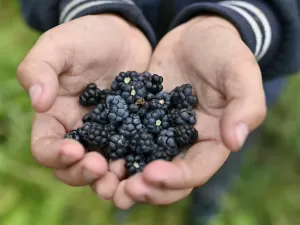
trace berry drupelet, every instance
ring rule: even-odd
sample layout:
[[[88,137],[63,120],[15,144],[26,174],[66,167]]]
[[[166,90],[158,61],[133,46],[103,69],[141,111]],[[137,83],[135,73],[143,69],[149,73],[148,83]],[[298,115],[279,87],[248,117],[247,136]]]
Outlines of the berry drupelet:
[[[189,146],[193,144],[197,141],[198,137],[198,132],[193,126],[186,124],[178,126],[175,128],[176,136],[176,141],[179,147],[185,147]]]
[[[128,150],[129,140],[127,139],[122,135],[120,135],[116,134],[116,135],[111,136],[109,143],[108,150],[109,157],[110,159],[115,160],[119,159],[125,156],[128,152]]]
[[[185,108],[189,108],[195,106],[197,102],[197,98],[193,94],[192,86],[189,84],[184,84],[184,85],[176,87],[171,93],[171,101],[173,106],[180,109]]]
[[[163,77],[160,76],[156,74],[152,74],[148,72],[145,72],[140,75],[140,79],[143,80],[146,90],[151,93],[154,94],[161,92],[163,89],[163,84],[162,86],[163,81]]]
[[[101,152],[101,153],[105,151],[108,145],[109,141],[109,137],[111,134],[106,128],[105,130],[105,126],[100,124],[94,123],[86,123],[81,130],[81,137],[84,145],[88,151],[94,151]]]
[[[174,126],[186,124],[195,125],[196,123],[196,117],[195,113],[191,108],[185,109],[186,108],[182,109],[173,108],[169,110],[168,115],[170,122],[171,125]]]
[[[73,130],[71,131],[65,135],[65,138],[68,139],[72,139],[80,142],[81,140],[81,139],[80,135],[79,130]]]
[[[151,98],[150,103],[150,108],[153,109],[161,109],[165,111],[169,111],[168,110],[171,104],[171,96],[166,92],[161,92],[155,95],[155,96]]]
[[[130,154],[132,155],[128,155],[125,159],[125,167],[127,170],[127,174],[130,176],[140,172],[142,172],[145,167],[147,163],[147,162],[146,158],[142,155],[138,155]]]
[[[130,148],[132,152],[138,154],[149,155],[153,153],[157,147],[157,145],[155,142],[153,135],[144,130],[142,130],[138,132],[132,137],[130,144]]]
[[[108,117],[108,113],[109,113],[108,109],[107,109],[105,104],[98,104],[93,110],[90,114],[86,115],[83,120],[85,122],[94,122],[105,125],[109,123]]]
[[[83,106],[93,106],[97,105],[100,101],[101,90],[99,89],[95,83],[92,83],[88,85],[87,86],[79,98],[79,103]]]
[[[119,91],[119,90],[123,91],[129,87],[131,87],[135,82],[139,80],[139,75],[137,72],[133,71],[129,71],[127,72],[123,72],[119,73],[119,74],[112,83],[111,89],[114,91]]]
[[[169,125],[169,120],[168,116],[164,110],[156,109],[158,110],[149,111],[144,118],[143,123],[146,127],[150,133],[154,134],[158,134],[162,129],[166,129],[169,128],[170,124]]]
[[[131,115],[124,120],[122,125],[123,126],[119,127],[119,133],[123,135],[127,138],[131,138],[138,132],[142,129],[146,130],[145,129],[145,128],[141,121],[140,116],[136,114],[132,113]]]
[[[110,122],[113,123],[120,123],[129,116],[129,114],[128,107],[124,99],[117,95],[118,96],[108,96],[107,99],[107,104],[106,102],[109,111],[108,116],[107,116]]]

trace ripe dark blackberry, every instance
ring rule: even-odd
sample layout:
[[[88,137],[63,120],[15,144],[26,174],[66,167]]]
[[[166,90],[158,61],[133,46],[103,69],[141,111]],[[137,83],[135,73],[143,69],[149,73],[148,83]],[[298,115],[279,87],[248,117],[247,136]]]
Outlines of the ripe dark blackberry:
[[[156,74],[152,74],[148,72],[143,72],[145,73],[140,74],[140,80],[144,80],[143,81],[145,85],[146,90],[151,93],[154,94],[161,92],[163,89],[163,84],[162,86],[163,81],[163,77],[160,76]]]
[[[172,157],[168,155],[166,149],[165,151],[164,147],[160,146],[155,150],[157,151],[154,151],[152,155],[147,158],[148,161],[147,162],[149,163],[156,160],[160,160],[171,161],[172,159]]]
[[[192,106],[195,106],[197,102],[197,98],[191,93],[193,92],[192,87],[190,84],[184,84],[184,85],[176,87],[171,93],[171,101],[174,107],[181,109],[184,108],[188,108]]]
[[[123,122],[123,123],[121,127],[119,127],[119,133],[127,138],[131,138],[138,132],[142,129],[146,129],[145,128],[141,121],[139,116],[136,114],[130,114],[130,116],[126,118]]]
[[[100,124],[105,125],[109,123],[108,114],[109,113],[108,109],[107,109],[105,104],[98,104],[92,111],[92,112],[86,115],[83,119],[84,122],[95,122]]]
[[[172,128],[165,129],[160,132],[157,138],[157,144],[165,148],[177,148],[176,137],[175,129],[171,127]]]
[[[131,176],[137,173],[142,172],[145,167],[147,163],[147,162],[146,158],[142,155],[138,155],[130,154],[132,155],[128,155],[125,159],[125,168],[127,169],[127,173],[130,177]]]
[[[122,97],[117,95],[118,96],[108,96],[107,99],[107,104],[106,102],[109,111],[108,116],[109,121],[112,123],[120,123],[129,116],[128,106],[127,105],[125,101]]]
[[[127,101],[125,102],[129,105],[132,104],[143,105],[143,104],[148,93],[143,83],[143,82],[138,81],[140,82],[135,82],[133,85],[127,86],[120,92],[121,97]]]
[[[157,147],[157,144],[155,143],[153,135],[152,135],[144,130],[141,130],[135,134],[132,138],[130,142],[130,148],[133,153],[138,154],[143,154],[143,155],[147,154],[149,155],[153,153]]]
[[[195,125],[196,123],[196,115],[192,108],[185,109],[187,108],[182,109],[172,108],[168,113],[168,115],[170,122],[171,125],[174,126],[186,124]]]
[[[101,91],[97,86],[95,83],[92,83],[88,85],[87,86],[79,98],[79,101],[82,106],[92,106],[97,105],[100,101],[100,95]]]
[[[110,139],[108,149],[109,158],[113,160],[116,160],[121,158],[125,156],[128,152],[128,150],[129,140],[122,135],[119,135],[117,134],[110,137]]]
[[[73,130],[69,132],[65,135],[66,140],[67,139],[72,139],[80,142],[81,140],[81,139],[80,135],[79,130]]]
[[[198,137],[198,131],[192,126],[187,124],[183,124],[185,125],[182,125],[175,127],[176,137],[176,141],[179,147],[185,147],[189,146],[193,144],[197,141]]]
[[[163,129],[165,129],[169,128],[170,124],[169,125],[169,120],[168,116],[164,110],[156,109],[158,110],[149,111],[144,118],[143,123],[146,127],[150,133],[157,134]]]
[[[100,97],[99,97],[101,105],[102,104],[106,104],[106,102],[107,96],[111,95],[115,96],[113,95],[116,95],[116,92],[109,89],[103,89],[100,93]]]
[[[166,92],[161,92],[157,94],[150,100],[150,108],[153,109],[161,109],[165,111],[167,111],[169,108],[171,104],[171,96]]]
[[[138,81],[139,74],[137,72],[133,71],[129,71],[127,72],[123,72],[119,73],[119,74],[112,83],[111,89],[114,91],[122,90],[123,92],[127,87],[131,87],[136,81]]]
[[[80,134],[83,141],[85,147],[90,151],[104,151],[108,145],[109,141],[110,132],[106,129],[104,125],[99,124],[95,123],[91,123],[87,122],[80,130]]]

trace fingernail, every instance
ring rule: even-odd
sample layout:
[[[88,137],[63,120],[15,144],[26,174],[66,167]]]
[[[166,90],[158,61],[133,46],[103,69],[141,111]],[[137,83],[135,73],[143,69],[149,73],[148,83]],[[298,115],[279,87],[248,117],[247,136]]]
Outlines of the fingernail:
[[[87,183],[93,183],[97,178],[97,176],[89,171],[85,170],[84,170],[83,174],[84,178]]]
[[[243,145],[249,133],[249,130],[247,125],[243,123],[241,123],[236,126],[236,131],[237,139],[241,148],[242,144]]]
[[[29,95],[33,106],[36,105],[40,98],[42,94],[42,89],[40,85],[36,84],[32,86],[29,90]]]

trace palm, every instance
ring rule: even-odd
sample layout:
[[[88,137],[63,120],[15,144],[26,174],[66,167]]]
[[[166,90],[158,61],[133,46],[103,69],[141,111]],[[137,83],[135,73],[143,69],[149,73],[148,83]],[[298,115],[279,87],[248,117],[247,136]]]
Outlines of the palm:
[[[108,166],[103,157],[93,154],[84,155],[84,148],[79,144],[71,140],[63,140],[65,133],[81,126],[83,117],[89,109],[80,106],[78,98],[88,83],[96,83],[100,89],[109,88],[112,81],[119,72],[131,70],[142,71],[146,70],[151,56],[151,47],[145,36],[137,29],[115,15],[98,15],[84,17],[59,26],[45,33],[26,57],[19,70],[19,77],[24,87],[30,86],[28,77],[32,78],[32,71],[45,74],[45,78],[36,83],[41,83],[44,88],[42,98],[35,107],[36,111],[32,132],[32,151],[34,158],[43,165],[55,169],[56,177],[65,183],[78,186],[90,184],[103,176],[111,182],[115,182],[112,186],[116,185],[116,179],[111,173],[106,174]],[[39,79],[39,75],[35,74],[35,79]],[[91,175],[83,175],[87,173]]]

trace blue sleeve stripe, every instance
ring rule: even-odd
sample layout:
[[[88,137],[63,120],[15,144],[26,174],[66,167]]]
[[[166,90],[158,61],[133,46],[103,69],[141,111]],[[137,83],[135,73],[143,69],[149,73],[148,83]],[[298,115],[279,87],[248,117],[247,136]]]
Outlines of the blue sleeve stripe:
[[[250,25],[251,26],[256,38],[256,44],[255,55],[258,61],[262,59],[264,57],[268,50],[271,44],[272,38],[272,31],[271,26],[266,16],[259,8],[252,4],[248,2],[242,1],[224,1],[218,3],[222,5],[222,6],[231,8],[231,9],[235,11],[241,15],[247,20]]]

